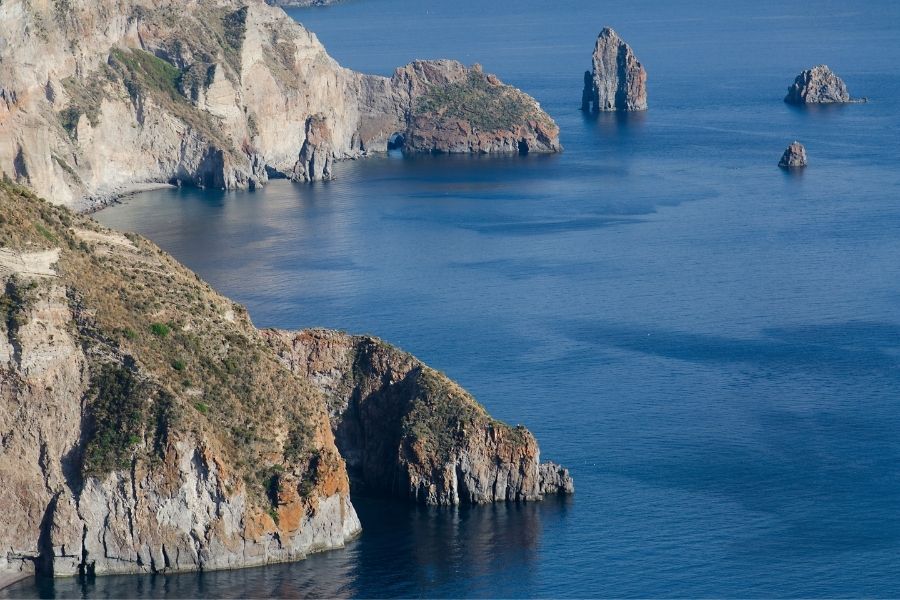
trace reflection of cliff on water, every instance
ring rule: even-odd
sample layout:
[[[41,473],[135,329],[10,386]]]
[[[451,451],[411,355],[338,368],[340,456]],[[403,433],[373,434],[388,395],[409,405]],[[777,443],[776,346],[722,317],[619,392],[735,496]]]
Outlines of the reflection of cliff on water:
[[[363,535],[344,549],[314,555],[300,562],[229,571],[164,575],[139,575],[60,579],[22,582],[0,592],[0,597],[126,597],[131,598],[194,597],[244,598],[249,597],[368,597],[377,589],[377,596],[449,596],[486,595],[509,581],[508,589],[521,589],[534,574],[540,551],[543,523],[563,517],[572,502],[571,498],[549,498],[541,503],[501,504],[460,508],[412,506],[385,499],[357,498],[354,502],[364,527]]]

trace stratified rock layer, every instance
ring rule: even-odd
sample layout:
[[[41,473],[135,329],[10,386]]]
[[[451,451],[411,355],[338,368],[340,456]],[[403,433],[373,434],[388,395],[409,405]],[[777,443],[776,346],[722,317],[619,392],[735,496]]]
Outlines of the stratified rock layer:
[[[582,110],[595,112],[610,111],[641,111],[647,109],[646,72],[629,45],[623,41],[613,29],[605,27],[598,36],[592,58],[592,71],[585,72],[582,100]]]
[[[808,104],[825,104],[838,103],[865,102],[865,99],[852,99],[844,81],[825,65],[819,65],[802,72],[788,89],[788,93],[784,99],[786,103],[799,105]]]
[[[311,330],[294,333],[274,331],[266,332],[272,346],[294,373],[310,379],[325,394],[339,450],[346,459],[352,477],[372,490],[429,504],[447,505],[536,500],[546,494],[573,493],[574,488],[568,471],[552,463],[541,465],[538,445],[530,432],[522,426],[512,427],[491,418],[479,403],[451,380],[411,356],[373,337],[348,335],[326,330]]]
[[[779,167],[786,168],[798,168],[807,166],[807,156],[805,148],[799,141],[793,141],[784,152],[779,162]]]

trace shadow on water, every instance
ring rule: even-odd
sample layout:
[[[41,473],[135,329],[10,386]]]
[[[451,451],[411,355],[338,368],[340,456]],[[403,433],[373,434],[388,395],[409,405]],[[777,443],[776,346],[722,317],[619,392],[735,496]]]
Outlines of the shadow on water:
[[[863,102],[852,102],[848,103],[810,104],[799,105],[784,103],[792,113],[800,117],[814,117],[823,118],[835,116],[841,113],[853,105],[866,104]]]
[[[782,173],[782,177],[789,182],[798,183],[802,182],[805,172],[807,167],[793,167],[785,168],[779,167],[779,169]]]
[[[363,535],[343,549],[314,555],[300,562],[229,571],[164,575],[120,575],[65,579],[40,579],[22,582],[0,592],[0,597],[24,598],[115,597],[142,598],[177,597],[316,597],[424,596],[435,597],[485,593],[499,581],[508,583],[510,589],[526,589],[539,555],[545,518],[553,521],[563,518],[573,502],[570,498],[550,498],[542,503],[507,504],[473,507],[445,508],[413,506],[386,499],[362,498],[355,501],[364,530]],[[470,590],[460,590],[459,572],[466,572]]]
[[[612,111],[595,113],[589,112],[582,112],[584,122],[595,127],[598,132],[605,137],[610,137],[626,135],[630,135],[640,131],[647,124],[647,111]]]

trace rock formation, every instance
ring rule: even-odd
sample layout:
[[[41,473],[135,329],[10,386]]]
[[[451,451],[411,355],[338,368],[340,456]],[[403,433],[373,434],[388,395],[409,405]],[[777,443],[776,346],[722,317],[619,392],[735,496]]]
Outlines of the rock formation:
[[[448,505],[541,499],[543,494],[573,493],[573,486],[568,471],[550,463],[540,465],[538,443],[525,427],[511,427],[493,419],[468,393],[442,374],[428,367],[414,357],[370,336],[353,336],[326,330],[313,330],[296,333],[273,331],[265,332],[274,350],[294,373],[310,380],[325,395],[338,448],[347,462],[352,478],[364,484],[368,489],[429,504]]]
[[[365,481],[399,495],[434,504],[539,499],[542,494],[570,490],[570,480],[560,468],[538,466],[538,447],[530,432],[495,421],[458,386],[413,358],[376,340],[323,331],[294,335],[255,330],[244,309],[220,295],[150,242],[135,235],[121,235],[40,199],[16,184],[0,182],[0,539],[0,581],[36,571],[56,575],[156,572],[233,568],[299,559],[310,553],[341,546],[361,530],[351,501],[347,462]],[[339,435],[348,463],[334,442]]]
[[[436,153],[489,153],[493,152],[544,153],[561,151],[558,127],[533,99],[515,88],[504,84],[495,76],[484,73],[479,65],[467,68],[457,61],[442,60],[438,61],[417,61],[397,70],[391,80],[391,85],[398,97],[398,104],[404,108],[404,151],[411,153],[423,152]]]
[[[862,102],[866,102],[866,98],[858,99],[852,99],[843,80],[834,73],[825,65],[820,65],[806,70],[797,76],[793,84],[788,89],[784,102],[797,105]]]
[[[306,182],[333,179],[332,168],[334,152],[330,142],[330,133],[324,117],[320,115],[313,115],[307,120],[306,131],[306,136],[297,161],[292,172],[292,180]]]
[[[638,111],[647,110],[646,71],[634,54],[630,46],[621,39],[613,29],[605,27],[598,36],[592,58],[592,70],[585,72],[582,102],[582,110],[595,112],[608,111]]]
[[[797,168],[807,166],[807,156],[805,148],[800,142],[795,141],[791,144],[790,144],[784,152],[779,162],[779,167],[784,168]]]
[[[267,347],[242,308],[220,296],[152,244],[135,236],[125,237],[34,198],[28,193],[4,183],[0,188],[0,444],[0,573],[39,571],[55,575],[211,570],[299,559],[311,552],[341,546],[361,530],[349,496],[349,482],[320,396],[303,381],[286,371]]]
[[[434,144],[426,134],[418,147],[462,151],[518,151],[521,141],[532,152],[559,150],[556,126],[529,96],[495,82],[477,94],[489,111],[492,99],[502,102],[521,121],[496,120],[497,130],[458,113],[450,96],[431,115],[414,105],[406,77],[388,78],[360,74],[341,67],[326,52],[315,36],[277,8],[254,0],[68,0],[64,2],[3,1],[0,12],[0,172],[57,203],[83,208],[152,181],[231,189],[263,185],[273,173],[304,180],[326,177],[329,162],[386,150],[389,138],[412,125],[415,131],[435,128]],[[412,67],[411,76],[448,71],[439,82],[423,79],[416,89],[435,100],[442,84],[457,92],[467,72],[437,61],[434,68]]]

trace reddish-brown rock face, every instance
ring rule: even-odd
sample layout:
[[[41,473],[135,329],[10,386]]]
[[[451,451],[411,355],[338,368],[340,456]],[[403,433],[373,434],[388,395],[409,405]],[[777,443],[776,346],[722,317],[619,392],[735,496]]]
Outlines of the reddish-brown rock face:
[[[405,115],[403,150],[409,153],[554,153],[562,150],[559,140],[559,128],[534,99],[514,87],[503,84],[496,76],[484,73],[479,65],[467,68],[457,61],[441,60],[437,61],[417,61],[397,70],[390,81]]]
[[[310,379],[326,396],[338,446],[355,481],[371,489],[424,503],[445,505],[537,500],[544,494],[573,493],[572,481],[567,470],[552,464],[540,465],[540,450],[532,434],[522,426],[512,427],[495,420],[461,387],[411,356],[376,339],[324,330],[313,330],[294,333],[273,331],[265,332],[273,348],[294,372]]]

